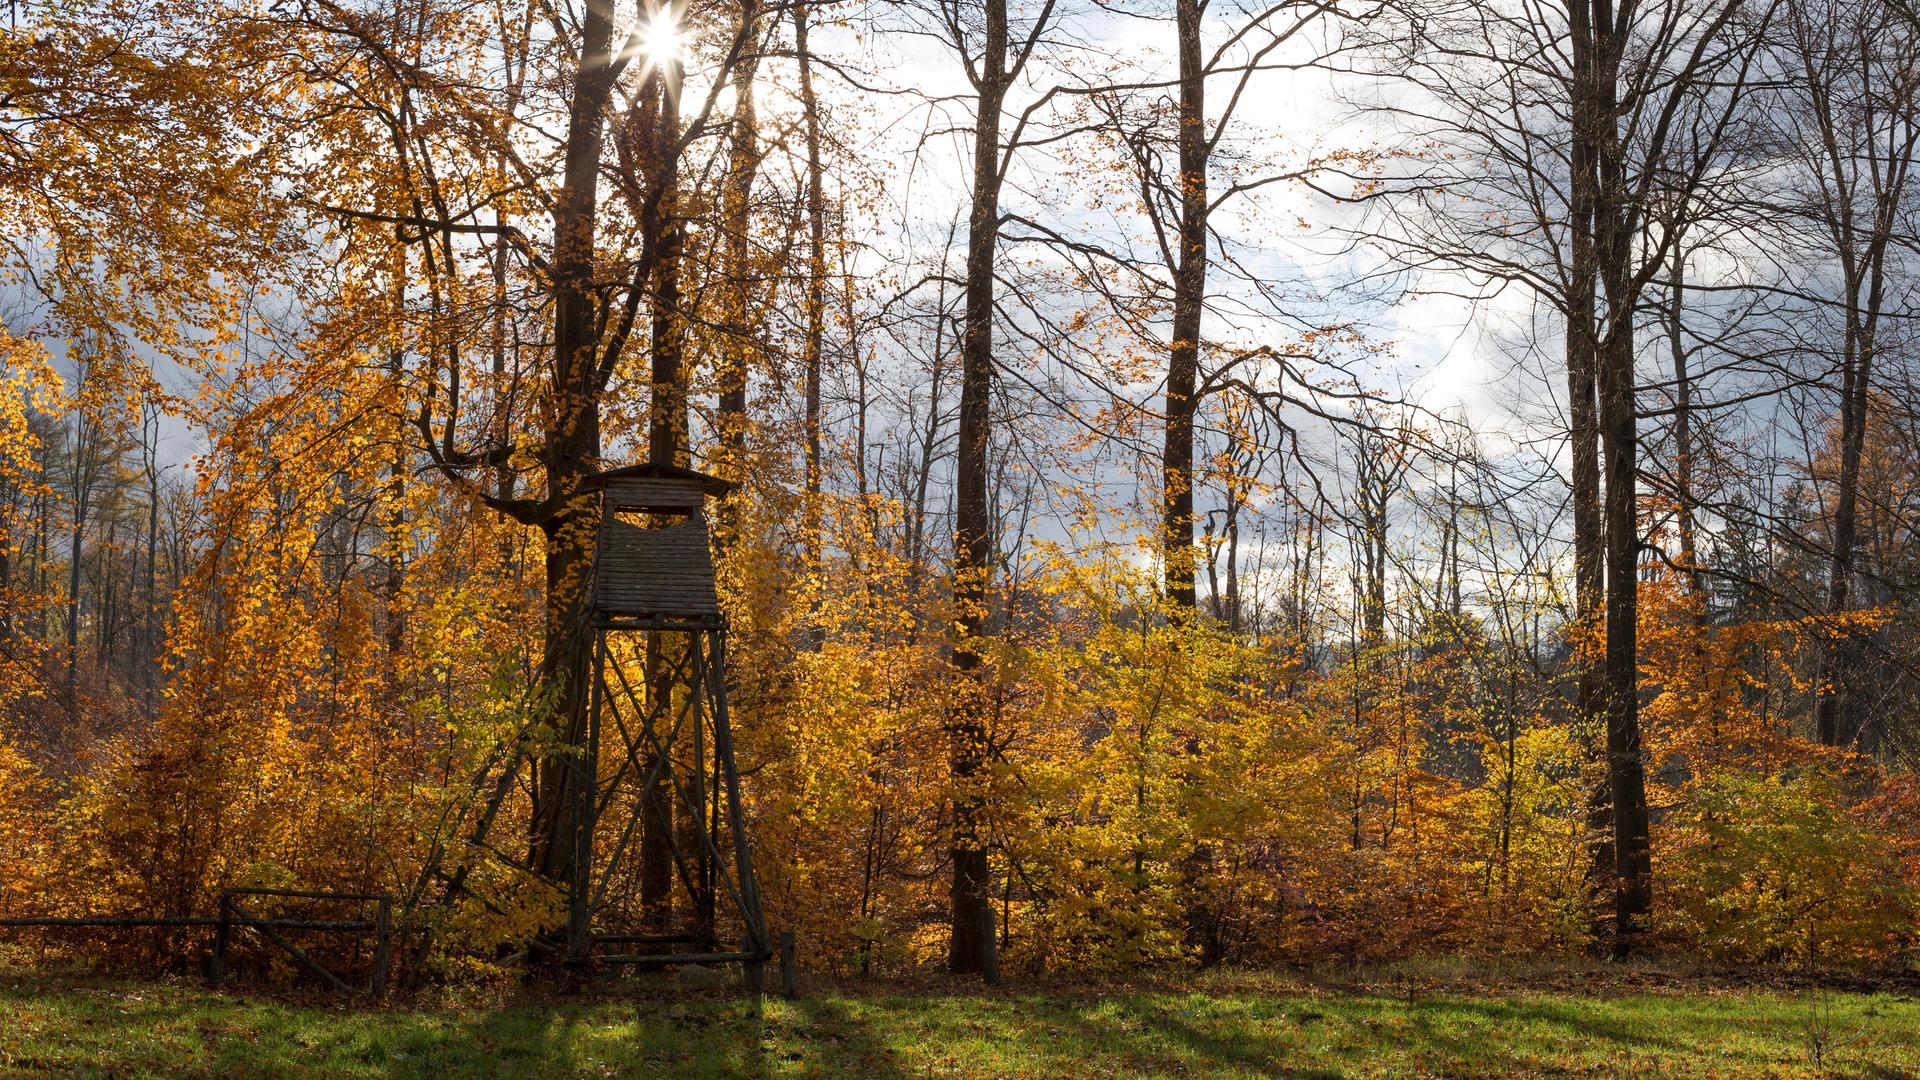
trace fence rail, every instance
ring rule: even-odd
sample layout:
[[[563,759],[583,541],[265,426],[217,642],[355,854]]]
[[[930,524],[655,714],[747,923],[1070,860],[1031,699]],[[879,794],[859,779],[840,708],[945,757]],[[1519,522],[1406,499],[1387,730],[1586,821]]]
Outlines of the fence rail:
[[[391,961],[392,927],[392,897],[385,894],[339,893],[305,890],[235,887],[220,892],[217,916],[49,916],[0,918],[0,928],[110,928],[155,927],[170,928],[211,927],[216,930],[208,966],[208,977],[216,983],[225,979],[227,954],[234,929],[252,929],[343,993],[360,992],[279,933],[283,930],[324,932],[371,933],[375,935],[374,965],[369,990],[376,998],[385,994]],[[257,916],[240,903],[243,897],[289,898],[375,904],[373,919],[274,918]]]
[[[0,927],[189,927],[218,925],[220,921],[217,917],[197,916],[163,917],[125,916],[106,916],[102,917],[32,917],[0,919]]]
[[[341,992],[360,992],[277,932],[283,930],[374,933],[377,942],[369,990],[376,997],[385,995],[390,971],[392,936],[392,898],[385,894],[362,894],[262,888],[230,888],[219,893],[219,916],[172,916],[18,917],[0,918],[0,928],[30,928],[213,927],[216,931],[208,968],[209,979],[223,982],[231,937],[235,929],[253,929]],[[797,997],[795,935],[784,933],[778,951],[603,955],[598,959],[605,964],[645,966],[737,962],[763,962],[778,956],[785,996]],[[240,897],[265,897],[339,901],[375,904],[373,919],[262,918],[241,905]],[[599,944],[675,944],[696,940],[685,934],[608,934],[594,937]]]

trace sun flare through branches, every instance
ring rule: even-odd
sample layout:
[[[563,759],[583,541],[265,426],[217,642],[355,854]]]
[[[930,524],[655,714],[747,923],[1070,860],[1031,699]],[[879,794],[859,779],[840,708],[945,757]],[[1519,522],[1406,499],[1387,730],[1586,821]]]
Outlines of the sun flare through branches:
[[[629,54],[639,56],[649,69],[673,70],[683,63],[689,42],[673,4],[658,7],[643,6],[629,40]]]

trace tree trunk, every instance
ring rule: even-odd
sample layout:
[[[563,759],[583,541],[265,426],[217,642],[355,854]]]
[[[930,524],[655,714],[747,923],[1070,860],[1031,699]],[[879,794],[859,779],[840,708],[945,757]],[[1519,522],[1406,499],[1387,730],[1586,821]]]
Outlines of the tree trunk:
[[[1651,872],[1648,818],[1638,717],[1637,654],[1637,565],[1639,549],[1636,477],[1638,447],[1630,333],[1623,324],[1612,335],[1626,340],[1611,342],[1602,366],[1601,393],[1603,440],[1606,459],[1606,624],[1605,691],[1609,788],[1613,825],[1615,925],[1613,950],[1620,955],[1630,950],[1651,909]]]
[[[1600,628],[1604,595],[1596,375],[1598,342],[1594,240],[1594,207],[1597,198],[1595,48],[1591,0],[1569,0],[1572,73],[1568,246],[1569,260],[1565,342],[1568,392],[1575,572],[1575,622],[1584,635]],[[1611,781],[1605,778],[1588,794],[1587,823],[1591,846],[1589,879],[1596,893],[1613,877]],[[1602,712],[1601,669],[1589,646],[1575,651],[1574,714],[1583,725],[1595,727]]]
[[[1607,303],[1606,330],[1597,353],[1601,437],[1605,460],[1606,632],[1605,675],[1609,788],[1613,821],[1615,921],[1612,951],[1619,956],[1631,951],[1651,911],[1651,873],[1648,814],[1638,719],[1637,648],[1637,567],[1640,548],[1637,499],[1638,442],[1631,268],[1633,236],[1626,223],[1624,150],[1617,133],[1616,89],[1623,37],[1614,26],[1611,0],[1595,0],[1593,22],[1600,34],[1595,43],[1594,117],[1600,121],[1595,147],[1598,178],[1594,208],[1595,257]]]
[[[153,435],[145,447],[145,470],[148,490],[147,551],[140,656],[144,714],[149,721],[155,717],[160,664],[158,653],[159,631],[159,604],[157,588],[157,557],[159,549],[159,507],[160,493],[157,455],[159,436],[159,418],[156,414],[153,420]]]
[[[1826,612],[1835,619],[1850,609],[1854,554],[1858,539],[1858,504],[1861,466],[1870,418],[1872,376],[1876,358],[1878,322],[1885,304],[1885,258],[1906,183],[1920,121],[1910,120],[1902,147],[1891,159],[1873,192],[1875,213],[1863,252],[1855,236],[1852,214],[1832,216],[1832,226],[1841,252],[1847,288],[1847,304],[1841,401],[1841,458],[1832,528]],[[1844,715],[1842,683],[1859,645],[1851,634],[1830,641],[1822,653],[1816,705],[1816,736],[1823,745],[1836,746],[1853,739],[1855,725]],[[1828,139],[1836,175],[1844,168],[1835,140]]]
[[[1202,4],[1197,0],[1176,0],[1179,65],[1179,181],[1181,190],[1170,345],[1165,404],[1162,483],[1163,491],[1162,552],[1165,591],[1177,614],[1190,616],[1196,605],[1194,541],[1194,451],[1201,324],[1207,273],[1208,149],[1204,102],[1205,74],[1201,52]]]
[[[18,519],[16,500],[19,494],[18,487],[0,478],[0,516],[0,648],[10,648],[14,634],[14,604],[12,595],[14,571],[12,552],[16,545],[15,530]]]
[[[67,708],[71,711],[77,707],[80,596],[86,524],[89,513],[94,476],[93,455],[95,438],[89,434],[90,426],[84,414],[76,408],[71,490],[73,513],[70,534],[66,621],[66,646],[65,695]]]
[[[1694,434],[1692,424],[1692,388],[1690,368],[1683,332],[1685,273],[1684,247],[1675,238],[1669,273],[1668,341],[1675,381],[1674,404],[1674,431],[1676,462],[1676,525],[1680,548],[1680,561],[1691,591],[1697,598],[1703,590],[1697,549],[1693,476],[1694,454]]]
[[[652,401],[649,416],[649,461],[659,464],[685,466],[689,456],[688,414],[684,376],[684,323],[681,310],[681,258],[686,228],[677,208],[678,156],[676,150],[679,128],[677,66],[664,62],[656,72],[649,92],[657,94],[649,166],[658,178],[662,194],[650,229],[657,254],[651,284],[652,327],[651,346]],[[673,796],[673,761],[661,763],[656,772],[650,759],[648,770],[656,775],[655,785],[646,793],[640,844],[641,907],[655,926],[669,922],[673,907],[675,804]],[[653,699],[666,703],[666,710],[656,715],[671,717],[675,695],[697,693],[697,688],[677,686],[671,672],[678,657],[668,655],[687,646],[664,635],[652,632],[647,639],[646,660]]]
[[[1857,543],[1857,509],[1860,466],[1864,447],[1869,367],[1855,328],[1856,318],[1850,311],[1844,349],[1841,401],[1840,463],[1830,537],[1826,614],[1836,619],[1849,609],[1854,547]],[[1815,726],[1817,739],[1822,745],[1837,746],[1843,741],[1842,688],[1849,642],[1836,630],[1822,649],[1816,688]]]
[[[540,676],[561,735],[556,749],[538,760],[535,771],[531,864],[547,879],[565,883],[572,875],[575,785],[572,749],[583,743],[585,716],[585,626],[596,524],[593,499],[579,490],[582,479],[597,469],[599,456],[596,307],[594,284],[596,203],[606,107],[612,87],[610,10],[598,3],[585,6],[581,48],[569,118],[562,187],[556,200],[553,269],[554,322],[553,411],[544,449],[548,497],[562,499],[562,508],[545,522],[546,646]]]
[[[806,542],[810,565],[818,565],[821,543],[819,496],[822,489],[822,453],[821,384],[825,318],[825,259],[823,171],[818,101],[814,90],[808,33],[809,9],[805,2],[794,6],[795,47],[799,66],[799,92],[806,128],[808,244],[808,268],[804,357],[804,484],[808,496]]]
[[[397,660],[404,646],[405,621],[402,609],[405,575],[404,537],[406,532],[405,501],[407,488],[408,456],[403,440],[396,439],[388,469],[386,496],[389,505],[386,525],[385,648],[389,658],[388,671],[390,678],[397,665]],[[405,353],[400,338],[406,299],[406,264],[404,250],[396,256],[397,270],[394,276],[394,343],[389,354],[389,375],[395,387],[401,386]]]
[[[1179,68],[1179,180],[1181,199],[1178,223],[1171,334],[1166,392],[1162,470],[1163,509],[1162,546],[1164,585],[1172,619],[1189,623],[1197,607],[1194,532],[1195,440],[1201,328],[1207,276],[1208,146],[1205,106],[1205,72],[1201,43],[1204,6],[1201,0],[1176,0],[1175,12]],[[1213,856],[1210,844],[1197,844],[1181,870],[1189,897],[1185,914],[1187,941],[1205,965],[1217,962],[1221,950],[1216,920],[1204,894]],[[1195,756],[1203,749],[1198,737],[1189,735],[1188,752]]]
[[[1005,0],[985,0],[986,31],[978,66],[973,178],[966,259],[961,391],[957,453],[954,582],[956,639],[952,659],[956,677],[955,696],[947,722],[954,796],[953,810],[950,971],[981,974],[989,970],[991,952],[989,876],[984,794],[979,790],[989,755],[985,717],[986,699],[979,638],[986,626],[993,547],[988,495],[996,247],[999,229],[1000,129],[1007,82],[1008,22]]]
[[[727,186],[723,202],[724,266],[728,306],[719,374],[718,413],[719,453],[715,473],[735,483],[744,479],[747,429],[746,396],[750,356],[756,340],[752,310],[754,302],[751,242],[751,194],[760,163],[754,90],[760,52],[754,30],[759,0],[740,0],[740,39],[748,48],[732,72],[735,105],[730,125],[731,142]],[[727,512],[722,508],[723,525],[731,526]]]

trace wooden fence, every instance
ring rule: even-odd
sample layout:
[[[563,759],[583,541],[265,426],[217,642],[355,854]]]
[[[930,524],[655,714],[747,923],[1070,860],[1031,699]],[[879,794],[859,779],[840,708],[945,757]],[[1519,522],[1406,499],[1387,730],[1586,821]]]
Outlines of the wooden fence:
[[[390,970],[392,946],[392,898],[385,894],[362,894],[282,889],[233,887],[220,892],[217,916],[124,916],[0,918],[0,927],[83,928],[145,927],[211,927],[215,930],[208,970],[209,978],[216,983],[225,980],[229,947],[235,930],[253,930],[339,991],[350,993],[361,992],[284,936],[280,931],[311,931],[341,933],[372,933],[375,937],[374,965],[367,991],[377,997],[385,995]],[[291,898],[375,905],[372,919],[269,918],[257,915],[242,902],[242,898]]]

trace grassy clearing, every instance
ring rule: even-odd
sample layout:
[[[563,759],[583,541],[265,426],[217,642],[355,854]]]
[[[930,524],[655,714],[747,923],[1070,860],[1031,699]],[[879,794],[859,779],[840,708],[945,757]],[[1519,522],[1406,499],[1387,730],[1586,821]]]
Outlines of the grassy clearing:
[[[602,995],[576,1001],[416,1003],[383,1011],[220,994],[188,982],[128,982],[15,974],[0,975],[0,1077],[56,1075],[206,1077],[488,1077],[555,1076],[772,1077],[1532,1077],[1907,1077],[1920,1076],[1920,1000],[1904,995],[1695,986],[1654,990],[1596,984],[1574,992],[1527,988],[1415,993],[1218,982],[1200,989],[1024,990],[984,993],[934,985],[894,991],[827,990],[795,1003],[771,999],[758,1011],[740,999]],[[1824,1070],[1813,1065],[1815,1033],[1824,1035]]]

